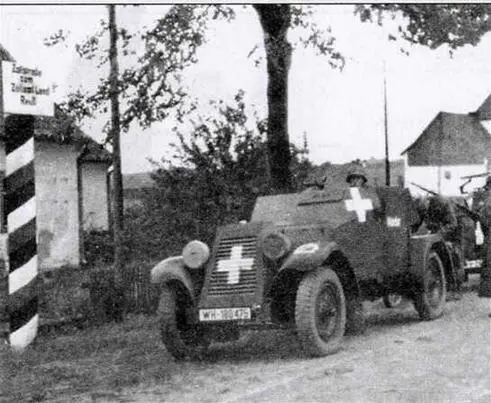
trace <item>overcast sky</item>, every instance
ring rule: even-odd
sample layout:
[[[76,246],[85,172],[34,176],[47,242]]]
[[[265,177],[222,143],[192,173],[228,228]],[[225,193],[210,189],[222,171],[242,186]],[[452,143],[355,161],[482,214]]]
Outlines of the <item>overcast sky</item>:
[[[376,25],[360,23],[353,13],[353,5],[317,5],[315,19],[321,27],[331,26],[337,49],[347,58],[344,71],[332,70],[326,59],[310,50],[297,49],[293,56],[290,77],[289,104],[289,131],[292,142],[302,146],[302,136],[306,131],[312,159],[315,163],[349,161],[357,158],[384,157],[383,132],[383,60],[387,67],[390,155],[393,160],[417,137],[439,111],[465,113],[476,110],[491,91],[491,33],[487,34],[477,47],[467,47],[457,50],[452,59],[444,47],[435,51],[420,47],[409,47],[410,57],[399,52],[399,45],[386,41],[386,32]],[[40,68],[57,86],[56,101],[60,101],[70,88],[94,85],[100,77],[107,74],[106,70],[97,70],[92,62],[82,62],[75,53],[73,44],[79,42],[95,30],[100,20],[107,17],[106,6],[30,6],[0,6],[0,42],[23,66]],[[203,100],[220,98],[231,99],[240,87],[246,91],[248,101],[262,114],[266,114],[266,76],[264,63],[257,68],[247,55],[257,43],[262,49],[261,31],[255,12],[249,7],[236,6],[237,18],[231,23],[214,24],[210,27],[207,44],[199,51],[199,62],[184,75],[191,94]],[[148,158],[158,159],[169,151],[168,142],[175,140],[170,133],[171,121],[145,131],[135,128],[122,139],[123,173],[149,170]],[[167,10],[169,6],[118,7],[118,23],[134,27],[148,25]],[[61,28],[70,31],[69,42],[52,48],[43,47],[43,39]],[[82,126],[85,132],[99,141],[102,137],[100,132],[101,122],[89,122]]]

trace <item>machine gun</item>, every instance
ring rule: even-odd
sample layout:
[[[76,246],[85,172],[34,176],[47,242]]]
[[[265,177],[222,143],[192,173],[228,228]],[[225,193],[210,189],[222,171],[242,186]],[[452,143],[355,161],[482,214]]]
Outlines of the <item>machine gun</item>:
[[[468,193],[464,191],[464,187],[471,182],[473,178],[484,177],[490,176],[488,175],[490,174],[486,172],[485,173],[475,174],[473,175],[469,175],[461,177],[461,179],[466,179],[466,181],[459,187],[460,189],[461,194],[465,194]]]
[[[478,177],[485,177],[489,175],[490,174],[486,172],[484,173],[469,175],[461,177],[461,179],[470,179]]]
[[[480,219],[479,215],[471,210],[467,207],[460,204],[454,201],[449,199],[449,202],[470,217],[473,221],[477,222],[481,220]],[[431,195],[441,197],[437,192],[431,190],[424,187],[413,182],[411,182],[412,185],[426,192]]]

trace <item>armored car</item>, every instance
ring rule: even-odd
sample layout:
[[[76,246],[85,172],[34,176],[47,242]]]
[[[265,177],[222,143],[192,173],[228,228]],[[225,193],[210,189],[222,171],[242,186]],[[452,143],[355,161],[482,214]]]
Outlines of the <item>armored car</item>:
[[[214,243],[210,246],[195,240],[184,246],[182,255],[167,258],[154,267],[151,274],[152,282],[160,286],[160,301],[158,311],[161,336],[166,347],[177,359],[199,356],[213,340],[223,341],[238,338],[242,329],[294,328],[304,352],[312,356],[323,356],[338,351],[345,331],[359,332],[364,329],[365,321],[362,302],[398,293],[412,301],[422,320],[436,319],[443,313],[447,290],[457,288],[463,278],[462,265],[451,244],[445,242],[438,233],[422,234],[415,232],[419,221],[411,196],[406,189],[391,187],[379,188],[357,187],[333,189],[320,189],[312,187],[298,193],[258,197],[250,221],[219,227]]]

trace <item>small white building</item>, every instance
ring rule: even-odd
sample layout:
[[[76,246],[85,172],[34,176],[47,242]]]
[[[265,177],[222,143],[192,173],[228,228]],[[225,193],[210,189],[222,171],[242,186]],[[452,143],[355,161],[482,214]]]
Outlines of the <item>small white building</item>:
[[[110,195],[108,169],[112,161],[111,155],[105,148],[83,132],[62,110],[59,106],[55,105],[54,116],[33,116],[35,186],[36,190],[36,220],[38,244],[37,248],[39,269],[41,273],[64,268],[79,268],[84,259],[84,251],[83,236],[84,232],[93,230],[106,231],[110,229],[110,210],[109,199]],[[4,136],[8,136],[5,120],[9,115],[5,114],[0,130],[0,218],[0,258],[7,251],[1,240],[5,239],[7,231],[3,209],[4,197],[3,180],[6,170],[5,140]],[[15,61],[11,54],[0,44],[0,60]]]
[[[107,231],[110,225],[109,212],[109,186],[108,169],[111,162],[111,154],[73,124],[72,126],[59,109],[55,107],[55,117],[35,116],[34,121],[35,156],[34,163],[37,206],[36,217],[38,241],[38,259],[40,271],[45,272],[62,268],[79,268],[84,256],[83,232],[93,230]],[[5,176],[5,143],[0,139],[0,178]],[[6,234],[6,222],[0,224],[0,234]],[[3,206],[0,199],[0,213],[2,213]],[[3,190],[3,183],[0,183],[0,190]]]
[[[445,196],[461,196],[460,186],[465,182],[463,176],[482,174],[488,172],[491,168],[491,94],[475,113],[463,114],[439,112],[422,133],[402,154],[405,162],[404,177],[405,184],[414,196],[425,195],[425,192],[412,184],[412,182]],[[465,187],[465,191],[471,191],[477,187],[484,186],[485,176],[475,179]]]

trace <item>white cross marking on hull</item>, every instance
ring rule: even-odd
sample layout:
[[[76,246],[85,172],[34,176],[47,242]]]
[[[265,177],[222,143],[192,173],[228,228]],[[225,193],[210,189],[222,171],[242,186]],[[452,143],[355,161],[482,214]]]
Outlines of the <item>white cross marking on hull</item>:
[[[240,270],[251,270],[253,263],[254,258],[242,258],[243,245],[238,245],[231,248],[230,259],[218,261],[217,268],[217,272],[228,272],[227,283],[230,284],[237,284],[239,281]]]
[[[345,200],[346,207],[347,211],[355,211],[359,222],[366,222],[366,212],[372,210],[373,210],[373,204],[371,199],[362,199],[360,193],[359,188],[355,187],[351,187],[350,191],[352,199],[350,200]]]

